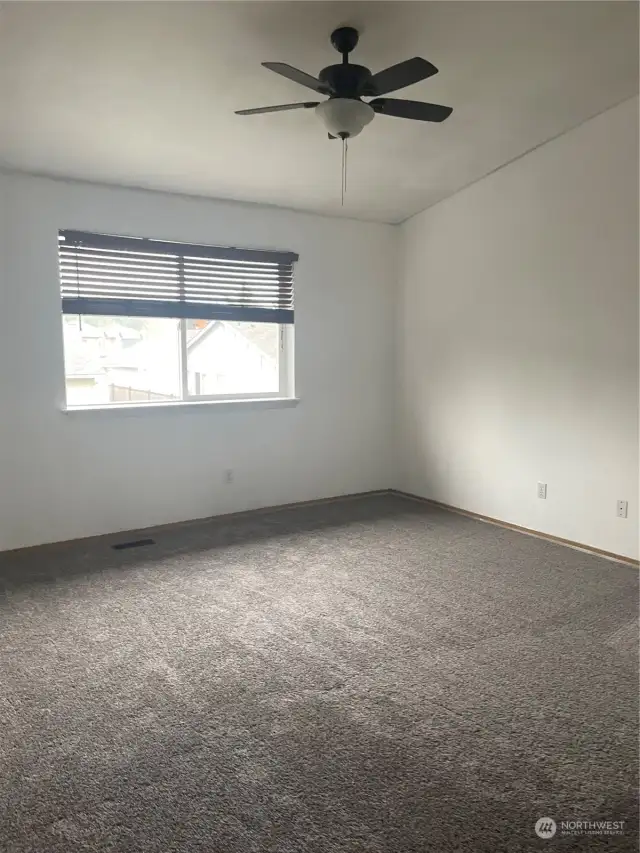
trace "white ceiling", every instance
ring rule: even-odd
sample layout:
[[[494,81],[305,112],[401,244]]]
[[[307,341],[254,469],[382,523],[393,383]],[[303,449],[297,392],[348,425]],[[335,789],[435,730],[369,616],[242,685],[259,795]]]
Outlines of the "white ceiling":
[[[638,3],[632,2],[578,2],[572,0],[504,2],[363,2],[10,2],[0,6],[0,167],[186,193],[259,202],[324,213],[389,222],[401,221],[539,144],[638,92]],[[438,76],[394,94],[453,106],[453,117],[436,126],[379,116],[350,145],[348,188],[344,209],[340,204],[340,143],[330,141],[312,110],[248,117],[234,116],[235,109],[313,99],[313,93],[261,67],[260,61],[285,61],[313,74],[340,59],[327,40],[332,29],[347,22],[361,30],[361,41],[351,60],[377,70],[418,54],[440,68]]]

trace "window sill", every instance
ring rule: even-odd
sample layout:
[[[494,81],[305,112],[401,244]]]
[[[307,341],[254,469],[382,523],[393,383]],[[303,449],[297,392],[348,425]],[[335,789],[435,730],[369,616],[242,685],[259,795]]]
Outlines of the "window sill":
[[[149,403],[135,403],[63,407],[62,412],[67,415],[84,415],[88,413],[109,414],[132,414],[137,415],[148,412],[165,413],[170,411],[177,412],[214,411],[238,411],[291,408],[297,406],[300,400],[294,397],[272,397],[270,398],[253,398],[171,402]]]

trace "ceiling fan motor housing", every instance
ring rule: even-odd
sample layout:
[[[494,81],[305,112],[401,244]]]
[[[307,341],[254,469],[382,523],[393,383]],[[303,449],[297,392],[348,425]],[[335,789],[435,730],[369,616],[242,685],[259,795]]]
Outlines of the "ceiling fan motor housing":
[[[343,98],[358,98],[367,93],[368,84],[372,76],[369,69],[360,65],[343,63],[329,66],[320,71],[318,78],[326,89],[325,93],[331,96]]]

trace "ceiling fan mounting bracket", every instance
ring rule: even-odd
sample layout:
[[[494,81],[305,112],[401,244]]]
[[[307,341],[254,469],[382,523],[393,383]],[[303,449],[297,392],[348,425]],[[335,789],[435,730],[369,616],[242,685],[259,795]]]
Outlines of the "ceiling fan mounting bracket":
[[[336,50],[343,56],[354,50],[359,40],[359,34],[357,30],[352,27],[345,26],[334,30],[331,35],[331,43]]]

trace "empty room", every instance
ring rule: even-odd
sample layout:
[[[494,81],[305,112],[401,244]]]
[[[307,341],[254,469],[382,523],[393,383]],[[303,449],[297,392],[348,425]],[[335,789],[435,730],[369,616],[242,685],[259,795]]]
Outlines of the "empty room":
[[[639,264],[639,4],[607,1],[266,2],[63,2],[0,2],[0,853],[528,853],[533,850],[638,852]]]

